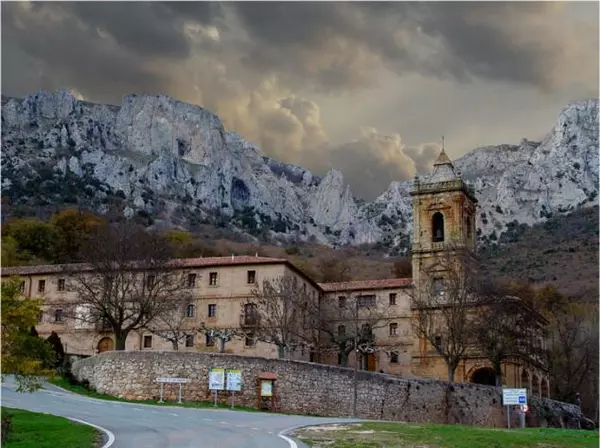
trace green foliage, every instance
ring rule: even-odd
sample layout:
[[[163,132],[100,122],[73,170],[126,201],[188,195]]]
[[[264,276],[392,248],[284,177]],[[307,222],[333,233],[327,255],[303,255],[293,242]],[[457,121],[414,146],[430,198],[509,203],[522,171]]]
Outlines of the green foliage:
[[[56,332],[52,331],[50,335],[46,340],[52,347],[54,354],[54,362],[52,366],[47,366],[50,367],[57,368],[63,364],[65,359],[65,353],[64,348],[62,342],[60,338]]]
[[[11,419],[11,429],[6,442],[3,441],[2,446],[8,448],[53,448],[57,446],[64,448],[94,447],[99,435],[98,431],[90,426],[76,423],[62,417],[2,407],[3,422],[6,415]]]
[[[55,229],[56,233],[55,249],[54,253],[53,260],[57,262],[71,262],[76,260],[84,240],[91,235],[93,231],[99,227],[103,222],[103,220],[89,211],[82,211],[72,208],[67,208],[54,215],[50,221],[50,225]]]
[[[17,219],[7,222],[2,229],[2,237],[12,237],[17,245],[18,252],[22,253],[23,257],[40,258],[47,260],[51,260],[53,255],[53,251],[58,239],[58,234],[55,228],[51,224],[43,222],[34,218],[28,218],[24,219]]]
[[[55,356],[50,345],[42,339],[32,335],[31,329],[37,322],[41,309],[41,300],[28,298],[21,295],[20,290],[20,280],[15,277],[1,284],[1,296],[0,300],[1,306],[2,340],[1,371],[2,375],[11,374],[15,375],[18,386],[18,391],[32,391],[40,387],[39,376],[52,376],[54,372],[44,367],[55,363]]]

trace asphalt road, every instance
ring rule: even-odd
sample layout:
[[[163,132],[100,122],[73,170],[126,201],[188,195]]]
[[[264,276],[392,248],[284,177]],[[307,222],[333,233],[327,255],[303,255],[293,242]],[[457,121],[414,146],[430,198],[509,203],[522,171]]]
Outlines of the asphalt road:
[[[9,407],[78,419],[101,427],[111,432],[115,439],[111,448],[264,448],[294,448],[304,446],[300,443],[293,441],[282,433],[291,428],[307,425],[352,421],[348,419],[334,419],[247,412],[218,409],[214,410],[132,404],[100,400],[81,396],[46,383],[42,389],[32,393],[17,393],[14,379],[6,377],[2,384],[2,405]],[[110,443],[109,437],[105,437],[105,442]]]

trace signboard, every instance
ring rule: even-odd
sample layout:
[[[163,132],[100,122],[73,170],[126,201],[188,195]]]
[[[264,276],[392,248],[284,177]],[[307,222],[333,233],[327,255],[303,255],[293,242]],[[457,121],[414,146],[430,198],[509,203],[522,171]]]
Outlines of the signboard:
[[[191,381],[189,379],[181,378],[158,378],[157,377],[156,382],[163,383],[187,383]]]
[[[242,377],[241,370],[229,369],[227,371],[227,390],[232,391],[241,391],[242,383]]]
[[[527,405],[527,390],[523,388],[524,389],[514,389],[502,388],[503,396],[503,406],[516,405]]]
[[[225,369],[218,369],[212,368],[214,369],[210,369],[209,376],[209,390],[225,390]]]
[[[272,388],[273,384],[274,383],[270,380],[262,380],[261,383],[261,396],[266,397],[271,397],[273,394]]]

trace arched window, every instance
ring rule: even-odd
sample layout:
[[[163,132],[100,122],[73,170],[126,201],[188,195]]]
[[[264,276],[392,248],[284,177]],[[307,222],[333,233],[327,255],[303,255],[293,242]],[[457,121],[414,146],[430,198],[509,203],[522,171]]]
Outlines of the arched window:
[[[471,238],[472,232],[472,224],[471,217],[469,216],[467,216],[466,220],[466,224],[467,230],[466,228],[467,238]]]
[[[441,212],[435,212],[432,218],[432,242],[440,242],[444,241],[444,218]]]
[[[193,304],[189,304],[187,307],[186,317],[195,317],[195,305]]]

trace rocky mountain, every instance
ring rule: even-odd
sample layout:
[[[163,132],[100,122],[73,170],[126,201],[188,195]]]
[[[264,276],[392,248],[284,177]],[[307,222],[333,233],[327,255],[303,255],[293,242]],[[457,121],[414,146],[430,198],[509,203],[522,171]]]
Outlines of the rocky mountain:
[[[321,178],[300,167],[279,162],[263,155],[258,148],[234,132],[227,132],[217,116],[204,108],[178,101],[162,95],[126,96],[121,106],[95,104],[76,100],[67,90],[54,93],[41,91],[21,99],[2,97],[2,196],[13,205],[80,204],[104,213],[115,208],[126,216],[139,215],[176,225],[192,226],[196,223],[216,224],[264,238],[319,242],[334,246],[345,245],[375,244],[400,254],[408,247],[411,220],[410,181],[392,183],[382,195],[371,203],[355,198],[340,171],[333,169]],[[503,145],[476,149],[455,161],[455,165],[474,186],[480,202],[478,221],[480,238],[494,240],[514,222],[532,224],[581,206],[595,205],[598,189],[598,99],[571,103],[561,113],[553,129],[542,142],[522,141],[520,145]]]

